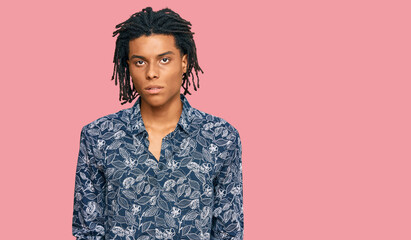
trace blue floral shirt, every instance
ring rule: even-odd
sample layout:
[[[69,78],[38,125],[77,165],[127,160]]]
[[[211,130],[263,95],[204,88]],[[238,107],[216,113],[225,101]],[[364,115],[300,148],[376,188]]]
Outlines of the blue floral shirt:
[[[157,160],[149,150],[148,134],[144,126],[140,111],[140,96],[132,107],[100,118],[83,127],[80,136],[80,146],[76,171],[72,228],[73,234],[78,239],[122,239],[127,240],[176,239],[196,240],[221,239],[242,240],[244,226],[242,176],[242,149],[239,133],[235,128],[223,119],[203,112],[191,107],[185,96],[179,94],[184,107],[175,130],[162,139],[160,160]]]

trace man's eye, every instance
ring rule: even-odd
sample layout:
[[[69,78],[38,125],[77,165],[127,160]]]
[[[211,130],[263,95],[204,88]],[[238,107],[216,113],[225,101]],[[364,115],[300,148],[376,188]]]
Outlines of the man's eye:
[[[164,58],[161,60],[164,64],[165,63],[169,62],[170,59],[168,58]]]
[[[139,65],[137,66],[142,65],[144,64],[144,61],[140,60],[138,61],[136,61],[136,65]]]

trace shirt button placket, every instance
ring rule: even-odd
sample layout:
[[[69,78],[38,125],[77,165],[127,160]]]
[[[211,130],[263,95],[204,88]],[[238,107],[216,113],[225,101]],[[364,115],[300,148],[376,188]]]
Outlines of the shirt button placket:
[[[165,155],[166,150],[171,151],[172,151],[172,147],[170,139],[171,138],[170,134],[166,136],[165,136],[162,141],[162,145],[163,147],[165,143],[167,146],[167,147],[162,149],[161,154],[162,152],[159,163],[159,171],[167,171],[167,164],[166,153]],[[161,181],[159,181],[159,186],[160,196],[162,196],[162,195],[164,184],[169,178],[167,173],[164,178],[163,177]],[[157,226],[156,224],[157,229],[161,232],[163,232],[165,231],[164,226]],[[162,217],[164,217],[164,213],[163,210],[161,210],[162,214],[161,213]],[[173,238],[171,239],[175,239],[177,238]]]

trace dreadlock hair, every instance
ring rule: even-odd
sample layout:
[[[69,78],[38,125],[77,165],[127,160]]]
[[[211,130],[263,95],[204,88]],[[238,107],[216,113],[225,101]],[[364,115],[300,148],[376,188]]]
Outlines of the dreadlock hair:
[[[115,79],[115,86],[118,79],[120,87],[119,101],[123,100],[122,105],[128,102],[131,102],[139,95],[134,86],[132,88],[129,67],[127,63],[129,51],[129,41],[139,37],[143,35],[148,36],[152,34],[164,34],[174,36],[177,49],[179,49],[182,56],[186,54],[188,63],[187,70],[183,75],[182,87],[184,88],[184,95],[191,94],[188,88],[190,85],[189,77],[191,76],[192,83],[195,91],[200,87],[198,73],[199,71],[203,72],[198,63],[195,43],[193,37],[194,32],[191,32],[191,23],[180,17],[180,15],[168,8],[157,11],[153,11],[151,7],[147,7],[133,15],[127,20],[115,26],[117,30],[113,32],[113,38],[118,34],[113,62],[114,66],[113,74],[111,80]],[[193,67],[197,78],[197,87],[194,81],[194,76],[192,72]]]

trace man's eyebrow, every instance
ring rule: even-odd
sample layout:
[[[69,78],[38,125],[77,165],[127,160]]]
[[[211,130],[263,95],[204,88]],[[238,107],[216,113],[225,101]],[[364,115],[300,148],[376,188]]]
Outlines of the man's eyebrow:
[[[162,53],[157,56],[159,57],[169,54],[173,54],[174,56],[174,52],[170,51],[169,51]],[[132,55],[130,59],[136,58],[140,58],[141,59],[146,60],[146,58],[142,56],[136,55]]]

